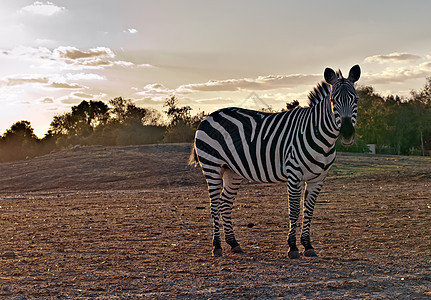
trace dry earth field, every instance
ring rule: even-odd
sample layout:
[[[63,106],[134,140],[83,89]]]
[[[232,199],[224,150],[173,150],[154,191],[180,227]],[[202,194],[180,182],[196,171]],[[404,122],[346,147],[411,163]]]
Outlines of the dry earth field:
[[[206,185],[200,170],[186,167],[190,145],[151,145],[146,146],[112,147],[93,146],[67,150],[24,161],[0,164],[0,296],[9,299],[82,299],[188,298],[211,299],[236,298],[335,299],[431,299],[431,158],[340,154],[327,179],[317,204],[312,225],[312,238],[319,258],[291,260],[287,257],[288,206],[286,185],[244,182],[236,201],[233,216],[238,239],[246,254],[232,254],[224,243],[224,257],[211,257],[211,223]]]

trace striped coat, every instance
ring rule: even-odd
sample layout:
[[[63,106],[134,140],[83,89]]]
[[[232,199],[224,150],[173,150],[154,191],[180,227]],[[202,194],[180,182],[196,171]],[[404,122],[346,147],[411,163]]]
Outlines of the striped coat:
[[[289,247],[290,245],[289,257],[299,258],[299,251],[296,245],[296,223],[299,217],[301,192],[305,187],[304,222],[301,241],[305,248],[304,255],[309,256],[316,256],[310,242],[309,229],[316,199],[325,178],[335,158],[335,143],[341,132],[344,140],[350,142],[352,138],[349,133],[354,134],[354,124],[356,120],[357,95],[353,83],[359,78],[360,72],[359,65],[351,69],[348,79],[342,77],[341,72],[337,73],[330,69],[325,69],[325,80],[309,94],[310,107],[277,113],[267,113],[239,108],[224,108],[209,115],[198,127],[194,143],[194,152],[191,158],[191,164],[199,162],[207,182],[211,201],[211,212],[214,222],[213,255],[222,255],[219,227],[220,215],[222,218],[226,242],[231,246],[233,252],[243,252],[235,238],[233,231],[232,221],[230,217],[234,199],[243,178],[259,182],[288,182],[290,216]]]

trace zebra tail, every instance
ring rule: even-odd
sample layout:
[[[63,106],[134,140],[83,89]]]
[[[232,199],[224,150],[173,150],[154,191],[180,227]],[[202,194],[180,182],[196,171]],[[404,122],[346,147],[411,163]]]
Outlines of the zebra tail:
[[[199,163],[198,158],[195,147],[195,145],[193,142],[190,155],[188,165],[192,167],[196,167],[198,164]]]

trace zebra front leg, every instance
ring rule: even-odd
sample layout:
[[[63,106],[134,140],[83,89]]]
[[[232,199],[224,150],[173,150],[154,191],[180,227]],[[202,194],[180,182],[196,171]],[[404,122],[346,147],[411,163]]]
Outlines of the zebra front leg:
[[[289,222],[290,220],[289,229],[288,241],[289,249],[288,256],[292,259],[296,259],[300,258],[299,250],[296,245],[296,228],[300,210],[300,202],[302,191],[303,183],[299,182],[294,182],[288,181],[288,190],[289,212]]]
[[[223,222],[223,227],[226,241],[231,247],[232,252],[237,253],[243,253],[243,251],[239,244],[235,238],[232,221],[231,214],[234,200],[236,196],[242,180],[242,178],[229,169],[226,169],[223,175],[223,183],[224,187],[221,196],[221,214]]]
[[[316,257],[317,255],[314,249],[311,244],[310,237],[310,227],[317,197],[322,187],[323,183],[322,181],[318,182],[308,182],[305,190],[304,203],[304,216],[302,232],[301,237],[301,242],[305,249],[304,256],[309,257]]]

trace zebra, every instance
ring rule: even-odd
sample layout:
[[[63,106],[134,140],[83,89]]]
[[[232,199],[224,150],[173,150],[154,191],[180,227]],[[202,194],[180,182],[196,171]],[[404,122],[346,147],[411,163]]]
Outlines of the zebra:
[[[340,70],[336,72],[330,68],[325,68],[323,81],[309,93],[309,107],[276,113],[267,113],[235,107],[221,109],[212,113],[201,122],[196,131],[189,163],[192,166],[200,165],[208,186],[211,214],[213,221],[213,256],[222,256],[220,233],[220,215],[226,241],[233,253],[244,253],[235,237],[231,217],[234,200],[243,179],[259,182],[287,182],[289,209],[288,258],[297,259],[301,257],[296,241],[296,227],[301,207],[301,197],[303,193],[303,224],[300,242],[304,248],[303,256],[308,257],[318,256],[310,242],[310,226],[317,197],[321,189],[325,178],[336,157],[335,144],[339,137],[343,145],[350,145],[354,142],[358,95],[353,84],[359,79],[361,72],[359,65],[355,65],[350,69],[348,78],[344,78]]]

